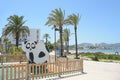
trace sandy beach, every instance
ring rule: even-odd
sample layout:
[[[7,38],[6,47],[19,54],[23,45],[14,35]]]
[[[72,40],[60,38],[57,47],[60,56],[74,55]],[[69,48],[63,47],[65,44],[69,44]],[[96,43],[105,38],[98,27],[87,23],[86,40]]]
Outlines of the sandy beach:
[[[84,59],[84,74],[82,74],[74,76],[65,77],[58,80],[120,80],[120,63],[115,63],[107,62],[103,62],[89,61],[85,61]]]

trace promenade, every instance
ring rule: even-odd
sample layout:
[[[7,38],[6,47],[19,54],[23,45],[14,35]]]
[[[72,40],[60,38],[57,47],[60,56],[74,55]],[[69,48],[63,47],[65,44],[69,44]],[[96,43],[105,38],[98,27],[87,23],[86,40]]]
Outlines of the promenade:
[[[115,63],[107,62],[103,62],[89,61],[84,61],[84,74],[77,75],[65,77],[58,79],[59,80],[120,80],[120,63]]]

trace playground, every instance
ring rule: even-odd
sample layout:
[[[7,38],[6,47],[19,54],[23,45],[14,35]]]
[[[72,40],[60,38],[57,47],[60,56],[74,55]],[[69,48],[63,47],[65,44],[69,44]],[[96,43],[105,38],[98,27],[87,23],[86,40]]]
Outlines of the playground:
[[[8,62],[4,62],[4,63],[0,65],[0,80],[26,80],[30,79],[31,80],[46,79],[48,78],[49,79],[53,77],[57,77],[55,76],[61,77],[62,75],[69,74],[77,73],[81,72],[82,74],[83,70],[83,60],[79,59],[62,58],[61,57],[57,58],[57,59],[55,62],[54,56],[49,56],[49,61],[48,63],[36,64],[29,64],[25,61],[27,60],[22,60],[25,62],[9,62],[10,60]],[[7,59],[3,61],[7,61],[8,60],[7,56],[6,58],[3,59]],[[18,61],[17,59],[16,61]]]

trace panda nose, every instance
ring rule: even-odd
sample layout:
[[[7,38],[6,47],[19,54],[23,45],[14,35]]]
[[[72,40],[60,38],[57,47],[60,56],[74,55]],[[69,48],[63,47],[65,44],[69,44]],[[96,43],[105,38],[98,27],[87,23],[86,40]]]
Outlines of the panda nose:
[[[32,50],[31,47],[30,50]]]

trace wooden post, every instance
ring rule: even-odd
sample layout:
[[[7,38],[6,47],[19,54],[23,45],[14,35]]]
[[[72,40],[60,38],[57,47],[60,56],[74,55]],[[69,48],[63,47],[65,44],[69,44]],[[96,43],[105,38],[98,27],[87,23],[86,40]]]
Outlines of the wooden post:
[[[18,65],[18,79],[20,79],[20,72],[21,74],[20,69],[21,65]]]
[[[61,77],[61,62],[59,60],[58,65],[58,72],[59,70],[58,76]]]
[[[67,66],[66,64],[68,70],[68,57],[67,59]]]
[[[6,66],[6,80],[8,80],[8,66]]]
[[[4,80],[4,66],[2,66],[2,80]]]
[[[30,75],[29,70],[29,62],[27,60],[26,69],[26,80],[29,80],[29,73]]]
[[[16,80],[16,65],[13,66],[14,70],[14,79]]]
[[[24,67],[23,63],[21,68],[22,70],[23,72]],[[24,79],[24,74],[22,72],[22,79]],[[27,70],[26,66],[25,67]],[[26,72],[27,72],[27,71],[26,70]]]
[[[12,79],[12,64],[10,67],[10,79]]]

